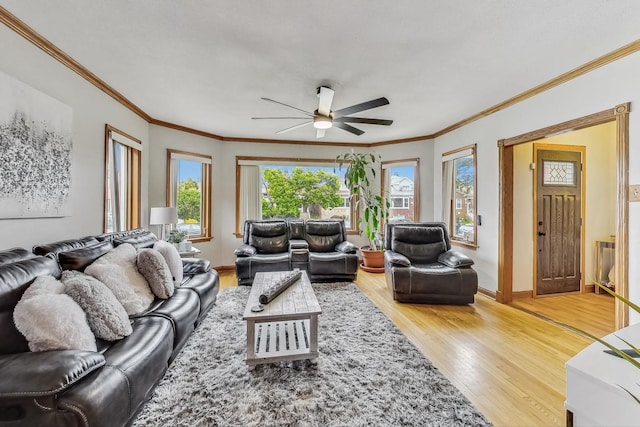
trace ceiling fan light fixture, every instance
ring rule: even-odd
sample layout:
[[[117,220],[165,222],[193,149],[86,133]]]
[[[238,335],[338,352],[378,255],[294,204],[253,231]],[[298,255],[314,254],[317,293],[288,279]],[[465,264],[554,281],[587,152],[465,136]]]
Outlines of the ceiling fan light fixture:
[[[314,116],[313,125],[316,129],[328,129],[332,127],[332,120],[330,117],[326,117],[319,115]]]

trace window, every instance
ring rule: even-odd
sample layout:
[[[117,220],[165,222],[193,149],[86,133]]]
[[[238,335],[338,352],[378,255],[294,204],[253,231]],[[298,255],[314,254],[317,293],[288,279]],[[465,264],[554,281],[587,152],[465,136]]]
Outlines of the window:
[[[389,221],[408,221],[415,222],[419,220],[417,197],[419,193],[418,188],[419,181],[418,176],[418,171],[419,159],[409,159],[405,160],[382,162],[382,169],[383,173],[382,180],[383,196],[387,197],[390,203]]]
[[[336,166],[335,160],[299,159],[294,160],[273,158],[236,157],[237,182],[236,201],[236,235],[240,235],[245,220],[254,219],[286,219],[290,218],[319,219],[340,218],[344,219],[346,228],[350,231],[356,227],[357,221],[353,221],[354,214],[349,192],[344,183],[343,174]]]
[[[178,220],[177,228],[186,231],[191,242],[211,240],[211,186],[212,174],[211,170],[212,160],[210,156],[168,149],[167,154],[167,206],[177,206]]]
[[[105,128],[105,176],[104,199],[104,211],[103,228],[104,232],[123,231],[138,228],[140,224],[140,194],[141,172],[141,161],[142,145],[141,141],[126,134],[107,124]]]
[[[443,154],[442,160],[443,164],[442,219],[448,226],[452,242],[458,242],[476,247],[476,191],[476,146],[469,146]]]

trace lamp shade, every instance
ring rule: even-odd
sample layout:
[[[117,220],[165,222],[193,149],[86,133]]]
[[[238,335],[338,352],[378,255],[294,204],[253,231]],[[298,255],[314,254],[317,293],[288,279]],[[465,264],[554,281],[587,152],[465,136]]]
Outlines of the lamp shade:
[[[156,225],[175,224],[178,220],[177,211],[177,207],[152,207],[150,210],[150,216],[149,225]]]

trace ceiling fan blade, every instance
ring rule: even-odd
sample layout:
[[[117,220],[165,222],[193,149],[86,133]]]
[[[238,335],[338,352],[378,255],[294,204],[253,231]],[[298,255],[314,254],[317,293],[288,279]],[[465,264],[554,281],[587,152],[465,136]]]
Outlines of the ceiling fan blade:
[[[317,139],[322,138],[325,136],[326,129],[317,129],[316,133],[316,137]]]
[[[334,121],[333,124],[334,126],[342,129],[346,131],[359,136],[360,135],[364,133],[365,132],[361,130],[342,122],[338,122]]]
[[[378,119],[369,118],[351,117],[341,117],[333,120],[335,121],[333,122],[354,123],[371,124],[388,126],[392,124],[394,120]]]
[[[377,99],[376,99],[341,109],[334,112],[334,118],[343,117],[355,113],[379,107],[385,105],[389,104],[388,98],[382,97]]]
[[[318,113],[326,117],[329,117],[331,110],[332,101],[334,96],[334,90],[324,86],[319,87],[319,102]]]
[[[298,108],[281,102],[268,98],[263,97],[261,99],[266,101],[282,105],[296,110],[301,112],[310,117],[313,117],[313,114]]]
[[[308,121],[310,122],[306,122],[292,126],[288,128],[283,129],[275,133],[277,134],[281,134],[300,128],[308,125],[313,123],[313,121]]]
[[[268,119],[283,119],[302,120],[307,120],[310,118],[308,117],[253,117],[251,118],[255,120]]]

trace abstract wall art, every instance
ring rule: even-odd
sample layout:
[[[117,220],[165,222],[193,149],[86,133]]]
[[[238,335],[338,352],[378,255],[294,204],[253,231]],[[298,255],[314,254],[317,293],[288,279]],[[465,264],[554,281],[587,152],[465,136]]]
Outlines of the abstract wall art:
[[[70,107],[6,74],[0,72],[0,218],[59,217],[70,215],[71,167],[72,143],[72,111]]]

